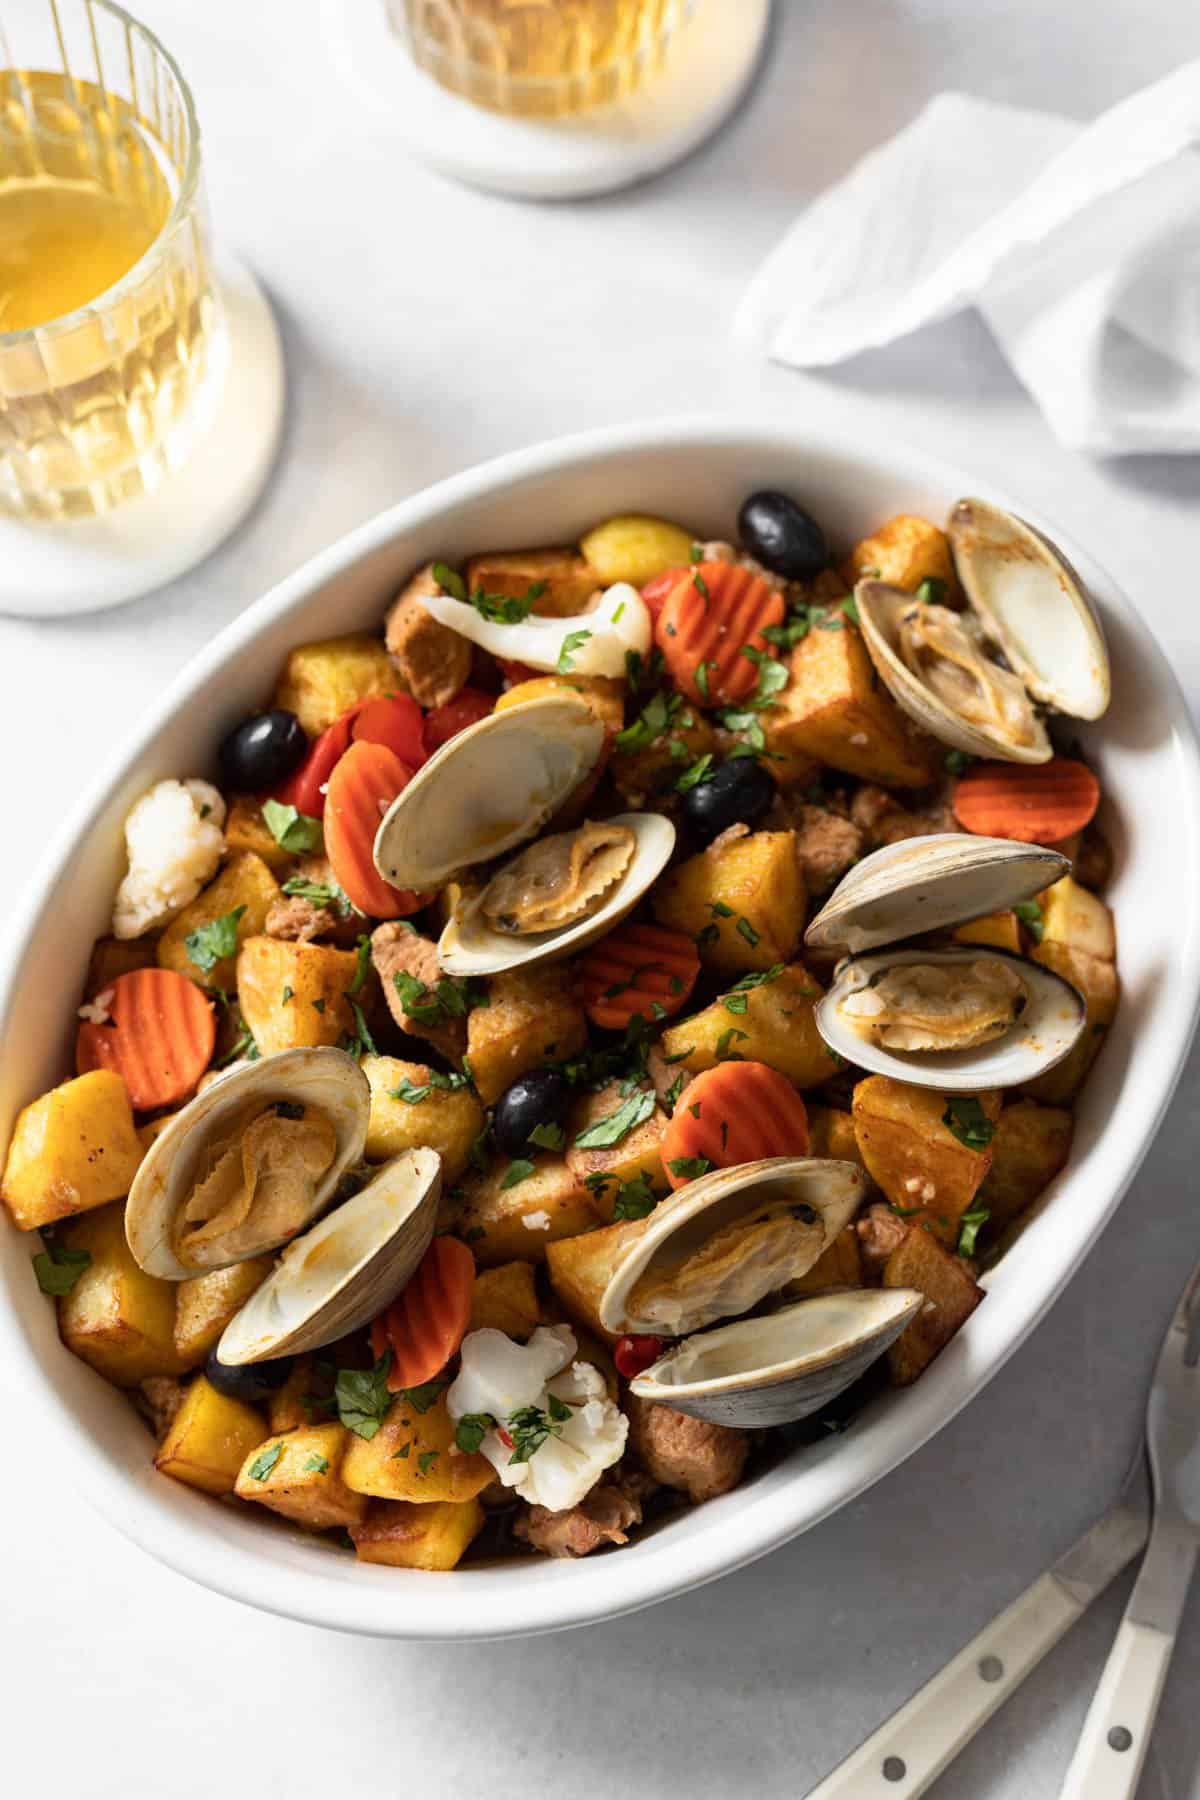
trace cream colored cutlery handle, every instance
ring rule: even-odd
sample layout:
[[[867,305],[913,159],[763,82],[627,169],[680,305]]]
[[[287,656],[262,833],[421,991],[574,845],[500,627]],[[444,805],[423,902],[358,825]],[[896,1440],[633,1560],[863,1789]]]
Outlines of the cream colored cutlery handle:
[[[809,1795],[811,1800],[917,1800],[1079,1617],[1085,1608],[1052,1573],[1043,1574]]]

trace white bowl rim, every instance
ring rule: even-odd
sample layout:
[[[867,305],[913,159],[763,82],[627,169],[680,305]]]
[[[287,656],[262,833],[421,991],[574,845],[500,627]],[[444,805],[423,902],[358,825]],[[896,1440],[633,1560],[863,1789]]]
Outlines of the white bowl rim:
[[[1015,1324],[982,1368],[946,1352],[929,1376],[848,1438],[831,1439],[784,1491],[756,1504],[740,1504],[738,1492],[698,1509],[708,1527],[683,1538],[667,1529],[614,1554],[577,1563],[525,1558],[501,1571],[470,1570],[429,1579],[389,1569],[365,1569],[332,1551],[327,1575],[310,1554],[302,1562],[268,1553],[287,1538],[267,1537],[262,1554],[223,1538],[207,1518],[195,1526],[162,1504],[149,1458],[142,1480],[97,1451],[11,1310],[0,1306],[0,1361],[6,1385],[29,1402],[71,1481],[106,1521],[163,1563],[209,1589],[283,1617],[348,1632],[418,1640],[498,1639],[585,1625],[638,1610],[741,1568],[818,1523],[905,1461],[974,1398],[1034,1329],[1086,1253],[1066,1270],[1052,1260],[1025,1285]],[[15,908],[7,938],[12,961],[0,974],[0,1055],[24,957],[36,932],[43,903],[93,816],[102,811],[122,776],[199,686],[316,590],[423,522],[530,478],[554,476],[622,452],[689,448],[863,457],[861,435],[824,424],[797,426],[764,412],[677,415],[591,429],[508,453],[433,484],[354,528],[274,586],[193,657],[104,767],[55,835]],[[1055,540],[1138,639],[1141,652],[1152,663],[1183,782],[1178,798],[1181,818],[1200,820],[1200,744],[1176,676],[1148,627],[1110,574],[1056,525],[986,482],[933,456],[892,443],[874,459],[882,476],[900,474],[958,494],[982,492],[1026,517]],[[1156,1107],[1124,1135],[1109,1168],[1107,1197],[1095,1233],[1110,1219],[1147,1152],[1178,1083],[1200,1013],[1200,909],[1194,907],[1173,953],[1171,976],[1187,1005],[1177,1010]]]

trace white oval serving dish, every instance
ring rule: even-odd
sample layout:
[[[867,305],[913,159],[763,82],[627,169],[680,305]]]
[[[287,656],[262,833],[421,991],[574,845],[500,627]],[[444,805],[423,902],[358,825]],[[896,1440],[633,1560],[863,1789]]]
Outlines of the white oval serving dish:
[[[497,1637],[585,1624],[655,1602],[752,1561],[856,1497],[935,1433],[988,1382],[1056,1297],[1120,1200],[1155,1132],[1184,1061],[1200,998],[1200,753],[1179,687],[1150,634],[1100,565],[1017,498],[989,494],[1040,524],[1065,548],[1099,603],[1114,658],[1114,703],[1106,720],[1078,734],[1101,770],[1116,867],[1110,895],[1119,934],[1123,1006],[1081,1103],[1073,1157],[1044,1209],[987,1279],[988,1299],[917,1386],[872,1403],[847,1433],[794,1453],[730,1495],[675,1517],[623,1550],[578,1562],[525,1559],[438,1576],[369,1566],[264,1516],[207,1498],[154,1473],[146,1430],[123,1398],[59,1345],[52,1308],[38,1292],[28,1265],[33,1244],[6,1224],[0,1235],[0,1365],[85,1497],[121,1531],[176,1570],[241,1601],[323,1626],[417,1640]],[[940,518],[959,494],[987,491],[969,476],[896,446],[872,455],[846,437],[754,420],[694,417],[598,430],[504,457],[428,489],[360,527],[294,573],[220,635],[140,721],[127,749],[66,823],[14,913],[10,964],[0,977],[0,1142],[20,1106],[67,1073],[74,1014],[93,937],[104,929],[121,866],[121,824],[131,801],[158,777],[202,773],[223,731],[267,696],[285,651],[306,639],[380,624],[386,604],[411,569],[434,555],[453,561],[473,550],[569,541],[603,515],[632,509],[677,516],[706,534],[732,536],[737,506],[751,488],[771,485],[795,492],[842,544],[901,509]]]

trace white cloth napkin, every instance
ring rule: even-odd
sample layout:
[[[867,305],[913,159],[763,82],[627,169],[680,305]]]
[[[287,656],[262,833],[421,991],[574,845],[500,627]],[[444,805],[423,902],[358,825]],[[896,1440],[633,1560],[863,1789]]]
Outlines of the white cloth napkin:
[[[1064,443],[1099,454],[1200,451],[1200,78],[1198,59],[1122,102],[1089,126],[951,93],[937,97],[913,123],[813,203],[758,272],[738,311],[734,332],[781,362],[805,368],[836,363],[972,305],[979,307],[1015,371]]]

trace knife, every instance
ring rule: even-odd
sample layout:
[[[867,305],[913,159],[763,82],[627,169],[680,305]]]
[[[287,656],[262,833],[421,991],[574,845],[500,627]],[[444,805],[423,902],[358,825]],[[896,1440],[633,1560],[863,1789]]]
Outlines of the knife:
[[[1117,1501],[1085,1534],[809,1795],[813,1800],[917,1800],[1147,1542],[1150,1514],[1150,1485],[1141,1445]],[[1100,1800],[1090,1788],[1086,1800]]]
[[[1154,1487],[1155,1517],[1148,1548],[1061,1792],[1062,1800],[1131,1800],[1138,1783],[1200,1545],[1200,1266],[1193,1272],[1171,1322],[1158,1361],[1147,1407],[1146,1436]]]

